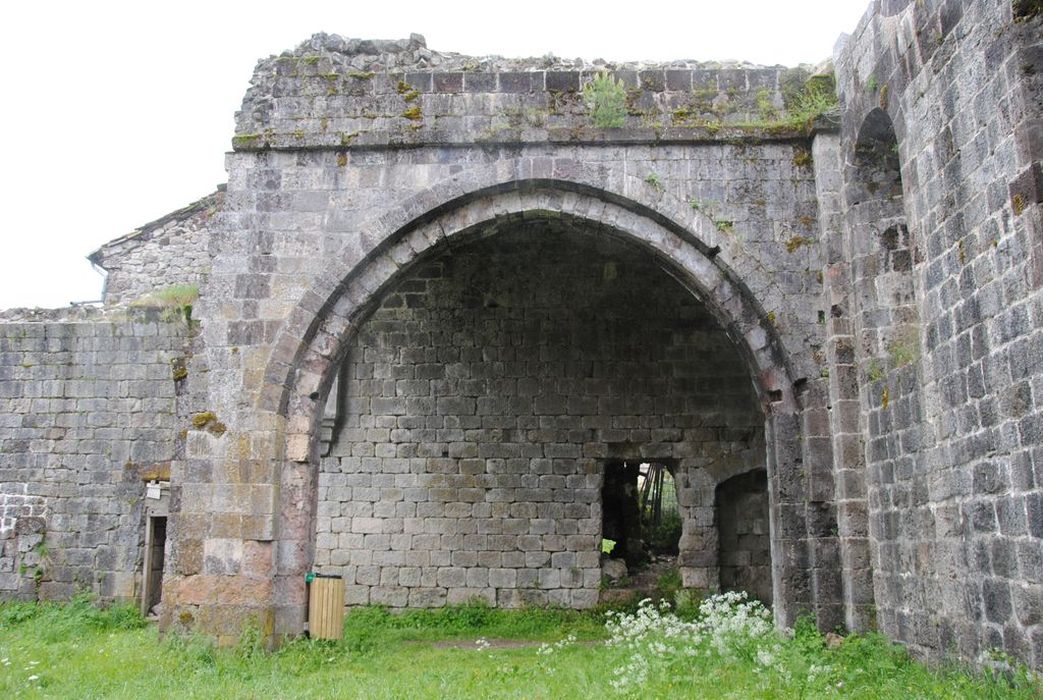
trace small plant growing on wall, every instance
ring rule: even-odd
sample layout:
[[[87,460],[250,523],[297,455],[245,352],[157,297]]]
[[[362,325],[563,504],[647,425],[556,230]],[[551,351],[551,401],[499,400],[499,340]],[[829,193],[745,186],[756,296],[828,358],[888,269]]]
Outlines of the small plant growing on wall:
[[[614,128],[624,126],[626,115],[626,91],[623,83],[607,73],[602,72],[583,87],[583,96],[594,122],[595,126],[601,128]]]
[[[133,302],[131,306],[149,307],[162,309],[164,321],[180,320],[191,321],[192,306],[198,298],[199,293],[198,286],[193,284],[179,284],[155,290],[149,294]]]
[[[899,330],[888,345],[888,350],[894,367],[902,367],[913,363],[919,359],[920,350],[918,330],[914,327],[904,327]]]

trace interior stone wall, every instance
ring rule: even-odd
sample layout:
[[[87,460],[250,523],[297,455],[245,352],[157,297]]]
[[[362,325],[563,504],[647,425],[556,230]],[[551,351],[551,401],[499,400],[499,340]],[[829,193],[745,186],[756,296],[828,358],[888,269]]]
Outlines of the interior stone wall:
[[[600,581],[601,487],[605,459],[637,456],[677,460],[679,502],[685,523],[680,562],[687,584],[717,588],[717,539],[714,531],[713,490],[718,480],[764,463],[763,422],[748,373],[731,342],[698,300],[656,265],[651,256],[600,231],[582,232],[548,221],[522,224],[488,238],[446,249],[408,272],[358,331],[340,376],[343,420],[319,474],[315,569],[347,578],[348,604],[431,606],[480,596],[499,606],[552,603],[582,607],[596,603]]]

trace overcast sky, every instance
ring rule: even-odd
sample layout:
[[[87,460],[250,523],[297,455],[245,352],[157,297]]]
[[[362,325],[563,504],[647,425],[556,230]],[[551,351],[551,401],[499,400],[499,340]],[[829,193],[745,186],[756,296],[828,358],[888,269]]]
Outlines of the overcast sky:
[[[272,2],[179,1],[118,3],[101,0],[49,1],[6,1],[0,11],[0,47],[4,76],[0,117],[5,152],[0,167],[0,309],[18,306],[56,307],[100,297],[102,278],[84,257],[100,245],[211,192],[225,178],[224,158],[233,134],[233,119],[257,59],[291,48],[319,30],[351,37],[398,39],[415,32],[425,35],[429,49],[477,55],[582,57],[621,60],[745,60],[765,65],[817,63],[831,56],[837,37],[854,29],[870,0],[688,0],[681,2],[588,2],[580,0],[497,2],[404,1]]]

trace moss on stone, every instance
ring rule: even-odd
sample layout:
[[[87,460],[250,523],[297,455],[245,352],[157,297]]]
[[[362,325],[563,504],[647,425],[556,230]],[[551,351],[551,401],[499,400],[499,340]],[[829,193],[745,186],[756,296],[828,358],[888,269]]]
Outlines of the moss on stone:
[[[866,377],[868,381],[873,382],[878,381],[883,378],[885,374],[883,369],[878,360],[874,358],[870,361],[866,371]]]
[[[227,430],[227,426],[218,420],[216,415],[211,411],[205,411],[194,414],[191,419],[192,425],[197,429],[204,430],[216,436],[223,435]]]
[[[809,79],[807,70],[802,68],[790,68],[781,72],[779,76],[779,90],[783,101],[784,109],[789,110],[793,108],[797,101],[804,92],[805,86]]]
[[[1020,216],[1024,211],[1026,207],[1024,196],[1020,193],[1016,193],[1011,197],[1012,208],[1015,215]]]
[[[193,415],[191,420],[194,427],[198,429],[203,429],[211,420],[216,420],[216,415],[212,412],[206,411],[204,412],[200,412]]]
[[[810,244],[813,241],[803,236],[797,235],[792,237],[786,242],[785,246],[788,253],[793,253],[805,246]]]
[[[254,134],[247,134],[235,135],[232,140],[233,146],[234,149],[247,148],[254,148],[261,144],[262,134],[252,133]]]
[[[756,91],[755,96],[756,103],[759,116],[765,120],[772,120],[776,119],[778,115],[774,100],[774,92],[767,88],[761,88]]]
[[[400,80],[397,84],[396,89],[397,91],[407,103],[416,101],[419,97],[420,93],[409,83]]]
[[[1015,22],[1023,22],[1043,13],[1043,0],[1012,0],[1012,14]]]
[[[920,357],[919,335],[917,329],[911,325],[899,330],[888,345],[888,351],[894,368],[910,365]]]

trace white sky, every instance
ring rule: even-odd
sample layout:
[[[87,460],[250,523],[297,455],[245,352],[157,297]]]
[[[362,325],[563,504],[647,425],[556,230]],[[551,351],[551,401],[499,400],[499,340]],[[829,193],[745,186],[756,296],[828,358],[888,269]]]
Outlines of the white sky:
[[[291,48],[319,30],[351,37],[398,39],[421,32],[430,49],[476,55],[584,57],[614,60],[745,60],[766,65],[816,63],[829,57],[840,33],[853,31],[870,0],[687,0],[683,2],[593,2],[578,0],[518,0],[514,2],[453,2],[445,0],[227,2],[222,0],[108,2],[104,0],[8,0],[0,11],[0,49],[4,78],[0,86],[0,134],[4,143],[0,174],[0,309],[18,306],[56,307],[100,297],[102,278],[84,257],[102,244],[207,194],[225,179],[224,158],[233,134],[233,119],[257,59]]]

